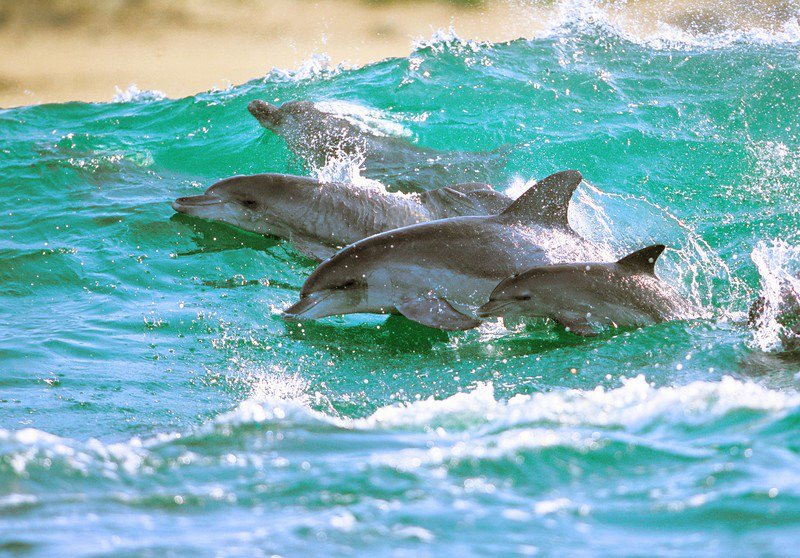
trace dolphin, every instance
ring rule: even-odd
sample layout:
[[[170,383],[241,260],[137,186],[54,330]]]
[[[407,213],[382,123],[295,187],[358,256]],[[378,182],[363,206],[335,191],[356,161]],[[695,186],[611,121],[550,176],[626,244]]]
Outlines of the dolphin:
[[[402,138],[382,135],[360,128],[344,118],[321,111],[310,101],[296,101],[277,106],[262,100],[252,100],[247,108],[263,127],[282,137],[290,150],[309,167],[321,167],[332,158],[344,155],[353,158],[363,158],[363,176],[379,180],[394,188],[417,191],[444,187],[457,182],[494,182],[497,174],[505,165],[504,155],[498,151],[482,153],[440,151],[416,146]]]
[[[283,313],[289,319],[315,319],[336,314],[397,312],[414,321],[442,330],[465,330],[479,325],[474,309],[488,300],[489,295],[500,280],[534,266],[559,261],[579,261],[592,257],[602,257],[599,248],[578,236],[569,226],[567,216],[569,200],[582,178],[578,171],[563,171],[547,177],[526,192],[500,215],[457,217],[413,225],[379,234],[352,244],[321,264],[307,279],[301,290],[299,301]]]
[[[553,319],[572,333],[582,336],[594,336],[603,327],[623,327],[642,326],[674,319],[686,319],[694,313],[690,303],[655,276],[654,265],[666,246],[658,244],[650,246],[635,252],[613,263],[589,262],[536,266],[518,275],[513,275],[502,281],[491,294],[488,302],[478,309],[477,315],[483,318],[519,316],[544,317]]]
[[[228,178],[209,187],[204,194],[178,198],[171,204],[175,211],[193,216],[224,222],[251,232],[276,236],[290,240],[298,250],[313,259],[321,261],[331,256],[344,246],[378,233],[417,223],[457,216],[499,214],[514,200],[493,190],[488,185],[476,183],[460,184],[418,194],[389,193],[383,190],[338,183],[324,183],[310,178],[278,174],[259,174]]]

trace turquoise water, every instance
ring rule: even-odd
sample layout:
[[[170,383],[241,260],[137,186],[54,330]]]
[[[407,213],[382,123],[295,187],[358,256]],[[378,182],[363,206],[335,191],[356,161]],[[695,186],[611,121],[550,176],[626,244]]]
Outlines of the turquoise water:
[[[741,320],[761,288],[758,268],[786,271],[798,239],[800,183],[800,62],[796,41],[784,33],[705,36],[689,42],[636,40],[604,25],[564,24],[538,39],[481,45],[451,37],[421,45],[409,56],[354,69],[308,67],[295,73],[281,72],[229,89],[174,100],[141,93],[119,103],[45,105],[0,111],[0,309],[0,552],[15,555],[184,555],[647,556],[794,555],[800,531],[800,362],[774,351],[769,330],[752,331]],[[570,217],[575,228],[621,255],[655,240],[671,245],[657,273],[704,307],[704,318],[582,340],[545,323],[506,328],[496,323],[456,335],[425,329],[399,317],[351,316],[298,325],[283,322],[279,311],[295,301],[313,265],[285,242],[174,214],[169,203],[232,174],[266,172],[313,173],[247,113],[246,104],[255,97],[278,103],[299,99],[353,103],[371,111],[371,122],[426,147],[483,152],[504,146],[509,162],[493,183],[517,195],[528,181],[568,167],[585,175]]]

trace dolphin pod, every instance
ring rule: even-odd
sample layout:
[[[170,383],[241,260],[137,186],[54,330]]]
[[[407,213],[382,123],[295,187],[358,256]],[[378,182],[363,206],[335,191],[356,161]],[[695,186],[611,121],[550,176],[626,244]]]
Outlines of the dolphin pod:
[[[485,319],[522,316],[553,319],[571,333],[590,337],[607,328],[636,327],[696,315],[692,305],[655,276],[655,263],[666,247],[653,245],[609,263],[601,247],[579,236],[568,221],[569,204],[583,176],[576,170],[561,171],[544,178],[514,201],[483,183],[459,179],[473,174],[471,167],[491,168],[488,154],[438,152],[364,130],[303,100],[277,106],[255,99],[247,107],[264,127],[283,137],[289,148],[313,167],[340,153],[361,155],[367,176],[392,180],[395,186],[425,191],[407,194],[280,174],[264,174],[230,177],[209,187],[204,194],[179,198],[172,203],[177,212],[223,222],[253,232],[285,238],[308,257],[322,261],[303,284],[298,301],[283,312],[287,320],[312,320],[334,315],[365,313],[397,313],[426,326],[449,331],[473,329]]]
[[[361,188],[348,184],[324,183],[310,178],[278,174],[260,174],[228,178],[209,187],[204,194],[178,198],[171,204],[176,212],[227,223],[247,231],[289,239],[302,254],[319,261],[329,258],[344,246],[378,233],[417,223],[463,215],[484,215],[500,213],[511,203],[511,199],[483,184],[474,183],[460,184],[412,195],[386,192],[377,189]]]
[[[502,152],[475,153],[442,151],[417,146],[402,138],[388,136],[362,129],[344,118],[322,111],[309,101],[292,101],[278,107],[260,99],[249,102],[248,110],[262,126],[283,138],[288,148],[308,166],[320,168],[331,158],[343,155],[363,158],[363,176],[379,180],[396,189],[417,191],[440,188],[459,182],[489,181],[506,164]]]
[[[594,261],[603,251],[573,231],[567,219],[569,201],[583,177],[578,171],[570,170],[553,174],[536,184],[499,215],[457,217],[409,226],[372,236],[352,244],[321,264],[303,284],[300,300],[284,312],[292,320],[315,319],[336,314],[397,312],[418,323],[443,330],[466,330],[480,325],[480,318],[492,317],[490,296],[503,281],[532,269],[545,269],[553,263]],[[688,303],[670,291],[651,274],[646,279],[634,263],[638,257],[631,256],[606,269],[605,283],[621,282],[623,277],[632,279],[615,290],[599,288],[597,294],[589,288],[603,282],[603,276],[572,289],[579,299],[558,298],[565,305],[559,313],[541,311],[529,315],[560,318],[560,322],[578,335],[591,335],[590,323],[574,317],[586,308],[598,307],[600,322],[624,326],[651,323],[682,315]],[[626,307],[614,297],[627,288],[635,302]]]
[[[559,260],[580,261],[600,254],[600,249],[577,235],[568,224],[567,213],[569,200],[582,178],[578,171],[564,171],[547,177],[530,189],[499,215],[449,218],[405,227],[366,238],[347,247],[320,265],[302,286],[300,301],[286,310],[285,315],[291,319],[314,319],[337,314],[397,312],[412,320],[428,326],[446,330],[461,330],[473,328],[481,323],[474,310],[486,301],[497,284],[510,275]]]

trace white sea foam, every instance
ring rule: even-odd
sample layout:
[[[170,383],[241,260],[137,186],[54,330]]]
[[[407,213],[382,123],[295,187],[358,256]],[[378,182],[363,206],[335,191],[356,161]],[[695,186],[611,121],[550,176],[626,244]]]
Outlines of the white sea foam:
[[[430,38],[418,37],[413,40],[411,45],[413,50],[419,50],[430,49],[436,52],[441,52],[448,50],[478,52],[483,48],[491,45],[491,43],[465,39],[459,36],[454,27],[452,26],[446,29],[436,29],[432,34]]]
[[[542,422],[564,426],[580,426],[621,427],[637,430],[657,420],[673,423],[696,422],[701,423],[715,418],[735,409],[744,408],[771,411],[787,410],[800,405],[800,393],[774,391],[752,382],[745,382],[728,377],[716,382],[699,381],[681,386],[653,387],[642,375],[628,379],[623,379],[621,387],[610,389],[600,387],[590,390],[578,390],[556,391],[531,395],[517,395],[506,401],[495,399],[492,383],[478,384],[473,391],[454,395],[444,400],[429,399],[408,404],[381,408],[369,417],[353,421],[353,428],[422,427],[429,428],[447,424],[451,425],[488,424],[493,429],[509,429],[516,426]]]
[[[416,430],[461,435],[465,432],[509,432],[522,428],[554,428],[584,426],[604,428],[622,428],[635,432],[659,421],[669,424],[704,424],[737,409],[747,409],[778,413],[789,411],[800,405],[800,393],[772,390],[753,382],[724,377],[718,381],[698,381],[679,386],[655,387],[640,375],[629,379],[622,379],[620,387],[609,389],[599,387],[589,390],[576,389],[515,396],[507,400],[496,398],[493,383],[479,383],[470,391],[458,393],[443,399],[433,398],[381,407],[366,418],[344,418],[313,410],[304,403],[304,396],[288,400],[263,400],[248,398],[236,408],[214,420],[216,424],[239,424],[268,422],[290,416],[302,423],[317,423],[344,429],[365,430]]]
[[[338,150],[335,155],[327,159],[324,165],[320,167],[312,165],[311,172],[313,176],[322,183],[339,183],[351,185],[352,187],[375,195],[400,197],[414,199],[419,199],[419,195],[415,193],[389,192],[384,184],[377,180],[363,176],[365,157],[359,153],[354,153]]]
[[[340,149],[335,155],[327,159],[324,165],[320,167],[312,166],[311,172],[320,182],[350,184],[357,188],[366,190],[381,194],[389,194],[385,186],[380,181],[368,178],[362,175],[365,159],[362,154],[346,152]]]
[[[515,396],[507,400],[496,398],[492,383],[478,383],[473,390],[441,399],[430,398],[410,403],[384,406],[365,418],[349,418],[318,410],[326,405],[319,394],[308,393],[309,385],[302,377],[277,370],[255,375],[251,395],[234,408],[191,432],[166,434],[147,439],[132,438],[129,442],[108,444],[96,440],[80,441],[63,438],[34,429],[0,430],[0,458],[19,476],[29,476],[31,468],[69,470],[81,475],[118,479],[123,475],[147,474],[166,464],[166,458],[160,456],[161,448],[211,434],[230,435],[245,426],[267,424],[289,428],[300,425],[310,428],[374,431],[417,431],[440,438],[449,443],[429,449],[404,450],[376,454],[371,460],[396,467],[417,467],[425,464],[434,465],[461,458],[491,458],[509,455],[522,449],[564,445],[589,451],[603,442],[602,429],[642,432],[655,422],[670,425],[705,425],[736,409],[748,409],[782,416],[800,406],[800,393],[772,390],[755,383],[726,377],[714,382],[699,381],[680,386],[654,387],[642,376],[622,380],[621,386],[613,389],[570,390]],[[177,457],[176,465],[186,465],[195,461],[190,453],[184,452]],[[588,426],[592,432],[580,434],[573,429]]]
[[[691,16],[682,25],[675,22],[693,14],[679,6],[665,5],[649,14],[626,2],[609,2],[602,0],[567,0],[556,3],[554,12],[545,25],[536,33],[535,37],[559,36],[576,32],[595,34],[597,30],[633,43],[641,44],[656,49],[682,50],[724,48],[738,43],[775,45],[782,44],[795,44],[800,42],[800,26],[797,13],[787,15],[780,24],[768,26],[761,22],[758,5],[754,4],[747,11],[747,5],[742,5],[739,11],[727,10],[724,4],[717,7],[720,15],[728,15],[712,26],[709,18],[698,15],[693,21]],[[753,16],[752,23],[747,23],[752,18],[742,18],[742,14]],[[698,29],[698,23],[706,23]]]
[[[336,65],[332,65],[330,56],[325,53],[317,53],[312,55],[294,69],[283,69],[275,67],[267,73],[264,81],[299,81],[322,77],[323,78],[331,77],[351,67],[345,61]]]
[[[453,462],[504,459],[524,451],[559,446],[570,447],[582,452],[603,448],[610,438],[601,429],[615,431],[620,428],[629,433],[645,431],[652,423],[704,425],[736,409],[748,409],[783,414],[800,406],[800,394],[773,391],[751,382],[743,382],[727,377],[718,382],[695,382],[683,386],[655,388],[642,376],[624,380],[622,386],[616,389],[572,390],[514,397],[506,402],[495,399],[491,384],[479,384],[473,392],[457,395],[442,401],[428,400],[407,405],[383,408],[367,419],[353,422],[356,428],[395,428],[422,427],[432,430],[445,442],[425,449],[413,448],[372,456],[373,463],[410,471],[422,467],[439,467]],[[708,451],[701,448],[682,448],[686,455],[703,455]],[[574,427],[590,427],[590,431],[579,431]]]
[[[0,429],[0,450],[5,461],[18,476],[27,477],[29,473],[28,468],[33,464],[46,469],[56,468],[65,469],[87,477],[97,475],[114,479],[118,478],[120,473],[133,473],[152,468],[154,463],[148,460],[148,452],[142,449],[140,440],[136,437],[127,443],[105,444],[95,439],[82,442],[60,437],[31,428],[16,431]]]
[[[116,92],[112,98],[112,102],[117,103],[140,102],[150,102],[163,100],[167,98],[166,94],[157,90],[140,90],[136,84],[130,84],[127,89],[123,90],[118,87],[115,87]]]
[[[238,383],[243,383],[250,386],[250,395],[233,410],[218,416],[210,424],[203,427],[201,431],[213,430],[221,427],[226,430],[242,424],[258,424],[266,422],[278,422],[294,418],[302,422],[317,415],[309,409],[313,399],[308,393],[308,382],[297,373],[289,373],[282,367],[272,366],[265,370],[247,367],[240,370],[235,378]]]
[[[736,11],[723,2],[713,10],[714,18],[692,10],[695,6],[682,4],[655,6],[650,9],[626,1],[588,0],[563,0],[546,7],[538,2],[528,2],[528,10],[518,10],[514,28],[522,30],[521,36],[532,39],[562,37],[568,40],[581,34],[594,35],[600,33],[659,50],[684,50],[725,48],[737,44],[792,45],[800,42],[800,10],[788,11],[780,22],[767,23],[758,4],[741,4]],[[429,38],[416,38],[411,45],[416,50],[430,49],[434,51],[478,52],[492,43],[463,39],[452,26],[447,29],[436,29]],[[530,20],[528,33],[524,31],[525,19]],[[515,2],[524,6],[526,1]]]
[[[316,102],[315,106],[321,111],[344,118],[363,131],[379,136],[411,137],[411,131],[400,123],[398,116],[389,114],[374,108],[367,107],[355,103],[337,100]]]

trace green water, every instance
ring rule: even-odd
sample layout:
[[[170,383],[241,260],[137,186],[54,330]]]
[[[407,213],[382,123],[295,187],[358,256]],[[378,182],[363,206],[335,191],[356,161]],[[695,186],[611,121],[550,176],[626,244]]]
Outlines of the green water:
[[[15,555],[163,555],[636,556],[795,555],[800,529],[800,403],[797,359],[759,350],[768,334],[740,324],[761,284],[751,254],[783,270],[798,240],[800,181],[800,56],[792,37],[749,35],[675,44],[636,42],[600,25],[565,24],[542,38],[494,45],[442,39],[419,47],[409,56],[357,69],[275,74],[231,89],[174,100],[140,95],[119,103],[46,105],[0,111],[0,431],[0,552]],[[169,203],[236,173],[279,172],[309,174],[280,138],[260,128],[245,107],[255,97],[278,103],[292,100],[343,101],[368,108],[420,145],[447,150],[485,151],[505,146],[509,164],[493,179],[496,187],[518,193],[525,182],[564,168],[579,168],[586,178],[569,216],[575,228],[621,255],[654,240],[672,246],[657,268],[659,275],[704,307],[706,317],[586,340],[544,323],[508,330],[494,323],[457,335],[429,330],[398,317],[352,316],[299,325],[283,322],[279,312],[294,301],[314,265],[285,242],[174,214]]]

